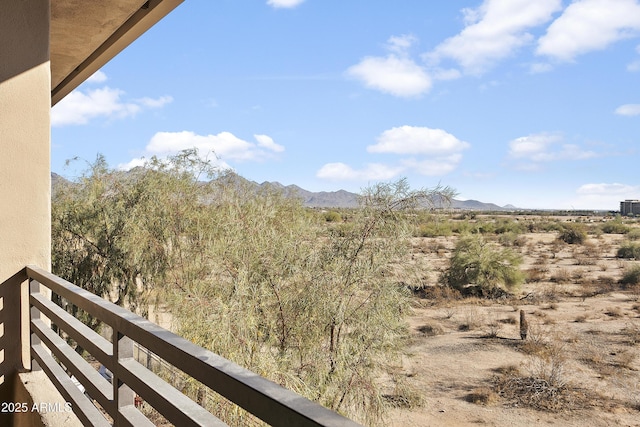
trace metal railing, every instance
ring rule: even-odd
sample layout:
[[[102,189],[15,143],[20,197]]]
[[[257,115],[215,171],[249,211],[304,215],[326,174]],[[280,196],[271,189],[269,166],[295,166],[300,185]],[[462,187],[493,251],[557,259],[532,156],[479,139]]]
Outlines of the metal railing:
[[[335,426],[354,427],[358,424],[277,384],[231,362],[125,309],[107,301],[54,275],[34,266],[28,266],[25,271],[30,283],[29,304],[31,311],[31,356],[54,384],[84,425],[105,426],[140,426],[153,425],[134,404],[135,393],[175,426],[222,426],[226,424],[134,359],[134,343],[138,344],[222,396],[270,425],[281,426]],[[104,338],[39,292],[42,285],[80,309],[108,325],[113,331],[111,342]],[[51,323],[113,373],[111,383],[69,345],[50,325]],[[70,376],[75,378],[85,389],[84,394]],[[98,405],[112,420],[106,419]]]

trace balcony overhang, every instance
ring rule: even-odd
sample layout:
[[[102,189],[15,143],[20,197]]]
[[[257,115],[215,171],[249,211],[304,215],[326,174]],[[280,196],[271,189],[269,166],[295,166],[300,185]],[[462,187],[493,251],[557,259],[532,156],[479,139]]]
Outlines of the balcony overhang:
[[[51,0],[50,52],[51,70],[51,104],[54,105],[99,69],[143,33],[160,20],[184,0],[98,0],[94,1],[78,0]]]

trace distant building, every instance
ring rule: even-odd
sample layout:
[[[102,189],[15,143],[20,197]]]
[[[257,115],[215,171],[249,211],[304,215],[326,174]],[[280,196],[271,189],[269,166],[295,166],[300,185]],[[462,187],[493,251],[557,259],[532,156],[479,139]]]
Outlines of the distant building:
[[[622,216],[630,215],[631,214],[636,215],[640,215],[640,200],[635,200],[627,199],[627,200],[620,202],[620,212]]]

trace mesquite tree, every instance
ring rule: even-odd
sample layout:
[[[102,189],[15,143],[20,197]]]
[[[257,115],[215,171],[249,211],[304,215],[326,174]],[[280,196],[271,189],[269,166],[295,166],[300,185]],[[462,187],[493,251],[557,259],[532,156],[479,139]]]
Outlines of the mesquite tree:
[[[219,171],[191,150],[164,161],[152,159],[145,166],[126,173],[110,170],[101,157],[80,180],[56,192],[53,207],[54,272],[94,292],[144,313],[149,305],[164,309],[172,316],[173,330],[198,344],[329,407],[368,424],[381,423],[383,408],[379,377],[390,363],[398,362],[406,332],[405,317],[409,309],[407,288],[398,284],[397,272],[410,266],[404,264],[412,229],[406,212],[450,199],[454,193],[447,187],[412,192],[405,180],[375,185],[363,191],[359,206],[345,222],[327,222],[321,215],[303,207],[300,201],[269,190],[258,190],[234,174]],[[243,424],[242,414],[214,397],[215,413],[230,423]],[[187,384],[198,397],[197,385]]]

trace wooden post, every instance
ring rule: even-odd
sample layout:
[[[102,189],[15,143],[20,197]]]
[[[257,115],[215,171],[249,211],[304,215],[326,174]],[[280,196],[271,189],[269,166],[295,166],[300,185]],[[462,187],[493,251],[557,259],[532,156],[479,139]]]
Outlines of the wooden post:
[[[526,340],[528,333],[528,322],[527,322],[524,310],[520,309],[520,336],[522,340]]]

